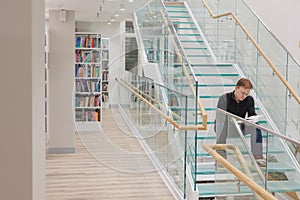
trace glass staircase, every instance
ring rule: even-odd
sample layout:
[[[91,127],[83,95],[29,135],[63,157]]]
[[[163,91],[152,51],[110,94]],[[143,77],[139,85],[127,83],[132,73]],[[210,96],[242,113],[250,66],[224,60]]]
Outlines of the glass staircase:
[[[175,173],[181,177],[177,185],[185,198],[190,199],[188,177],[191,176],[192,190],[197,192],[199,198],[207,199],[218,197],[230,197],[250,199],[260,199],[255,192],[238,178],[227,167],[217,166],[215,158],[202,145],[209,145],[215,150],[222,147],[215,146],[216,138],[214,127],[217,111],[228,118],[229,135],[227,139],[228,146],[221,148],[226,148],[228,162],[244,173],[264,189],[274,194],[276,198],[296,198],[300,191],[299,166],[290,148],[298,145],[297,141],[291,141],[288,136],[296,134],[292,133],[280,135],[285,130],[293,131],[296,129],[289,127],[276,129],[277,120],[273,120],[277,112],[271,112],[268,108],[274,106],[274,102],[268,102],[272,97],[266,98],[261,94],[264,90],[263,81],[268,71],[264,62],[264,71],[259,71],[258,66],[255,71],[250,71],[249,66],[241,61],[243,57],[237,57],[237,50],[231,46],[237,41],[216,35],[215,31],[217,26],[219,32],[229,34],[223,29],[227,26],[234,24],[232,17],[222,24],[215,24],[208,15],[205,6],[199,7],[200,1],[196,1],[178,2],[167,2],[163,3],[159,0],[153,0],[135,13],[135,28],[139,34],[139,49],[145,49],[140,55],[144,57],[146,64],[153,63],[157,65],[163,84],[168,87],[161,90],[160,103],[166,106],[164,113],[172,118],[173,122],[179,122],[182,129],[174,132],[173,124],[166,125],[165,129],[168,136],[179,134],[179,140],[184,156],[177,152],[176,157],[180,157],[183,161],[171,166],[184,167]],[[249,77],[255,84],[254,89],[251,93],[255,100],[257,114],[264,115],[263,119],[258,121],[258,125],[237,118],[216,109],[217,101],[220,95],[233,90],[238,79],[245,76]],[[266,160],[266,166],[260,167],[253,158],[250,148],[250,135],[241,135],[241,129],[239,125],[243,121],[249,128],[262,130],[263,153]],[[290,107],[299,110],[299,105],[293,97]],[[169,146],[172,150],[169,154],[174,153],[174,146]],[[198,104],[199,97],[204,110]],[[168,160],[164,160],[164,164],[169,166]],[[254,59],[245,57],[244,61]],[[248,43],[244,48],[250,48]],[[289,92],[284,92],[285,98]],[[286,87],[281,83],[280,88]],[[227,3],[224,8],[229,9]],[[192,128],[188,130],[188,126],[197,128]],[[171,104],[175,101],[180,103]],[[257,52],[251,49],[252,53]],[[178,118],[177,113],[181,113]]]

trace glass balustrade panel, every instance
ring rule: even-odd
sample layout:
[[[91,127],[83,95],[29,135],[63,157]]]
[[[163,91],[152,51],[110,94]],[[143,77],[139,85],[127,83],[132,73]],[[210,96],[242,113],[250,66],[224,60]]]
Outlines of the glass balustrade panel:
[[[268,190],[271,192],[284,193],[298,190],[300,188],[299,175],[299,171],[297,170],[296,163],[293,156],[290,156],[291,152],[287,146],[288,141],[279,137],[279,135],[273,134],[272,130],[256,127],[254,122],[238,118],[218,110],[217,113],[217,134],[220,139],[218,142],[227,144],[217,152],[231,164],[263,188]],[[248,187],[238,179],[231,174],[219,164],[216,167],[216,180],[219,180],[216,188],[217,192],[224,190],[222,183],[226,180],[229,196],[237,194],[234,192],[240,191],[240,194],[244,193],[246,195],[252,194]],[[224,134],[227,135],[224,139]]]
[[[134,124],[137,130],[139,139],[145,142],[149,148],[148,153],[153,154],[159,159],[162,168],[164,168],[177,186],[182,192],[184,189],[184,184],[185,170],[184,166],[185,154],[184,154],[186,146],[185,141],[185,132],[177,130],[172,123],[168,122],[165,118],[170,118],[181,126],[186,125],[186,106],[187,98],[186,96],[155,83],[150,79],[140,77],[130,73],[124,73],[121,79],[126,85],[125,90],[123,85],[120,85],[117,98],[119,98],[121,102],[120,106],[127,116],[131,124]],[[136,92],[134,95],[128,88]],[[143,97],[147,102],[143,101]]]

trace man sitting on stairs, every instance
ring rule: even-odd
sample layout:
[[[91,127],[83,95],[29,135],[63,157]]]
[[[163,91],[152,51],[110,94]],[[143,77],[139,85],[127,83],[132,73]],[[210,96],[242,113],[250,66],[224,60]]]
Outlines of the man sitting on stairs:
[[[253,87],[251,81],[245,78],[240,78],[237,83],[234,91],[224,94],[220,97],[218,101],[217,108],[221,109],[238,116],[244,118],[256,115],[253,97],[249,95],[250,91]],[[265,161],[262,155],[262,137],[261,130],[251,127],[245,127],[242,123],[241,128],[244,135],[251,134],[251,151],[257,162],[261,166],[265,166]],[[217,138],[217,144],[226,144],[227,135],[228,127],[227,117],[221,116],[217,111],[216,116],[215,130]],[[226,151],[221,151],[216,151],[226,159]]]

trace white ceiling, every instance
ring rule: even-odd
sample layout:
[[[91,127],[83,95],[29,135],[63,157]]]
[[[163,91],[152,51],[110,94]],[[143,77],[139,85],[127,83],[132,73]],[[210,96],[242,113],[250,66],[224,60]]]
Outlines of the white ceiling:
[[[130,17],[132,13],[145,4],[149,0],[133,0],[133,2],[129,2],[129,0],[45,0],[45,14],[47,19],[49,15],[49,10],[57,10],[61,9],[70,10],[75,10],[75,15],[76,21],[97,21],[106,22],[113,17],[116,22],[121,21]],[[120,4],[123,4],[126,10],[122,11],[120,10]],[[115,17],[115,14],[119,14],[119,17]],[[101,6],[101,11],[99,10]]]

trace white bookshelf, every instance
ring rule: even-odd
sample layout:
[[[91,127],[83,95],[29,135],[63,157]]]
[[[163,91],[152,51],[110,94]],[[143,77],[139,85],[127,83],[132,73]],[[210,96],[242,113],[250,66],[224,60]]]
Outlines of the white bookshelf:
[[[109,69],[110,65],[109,61],[110,55],[110,40],[107,38],[102,38],[102,44],[101,48],[102,52],[102,104],[103,108],[108,108],[109,106]]]
[[[75,35],[75,98],[74,107],[75,105],[75,117],[76,127],[77,131],[90,131],[99,130],[101,126],[103,105],[102,101],[103,91],[103,73],[105,72],[103,69],[103,59],[102,40],[101,33],[76,32]]]

